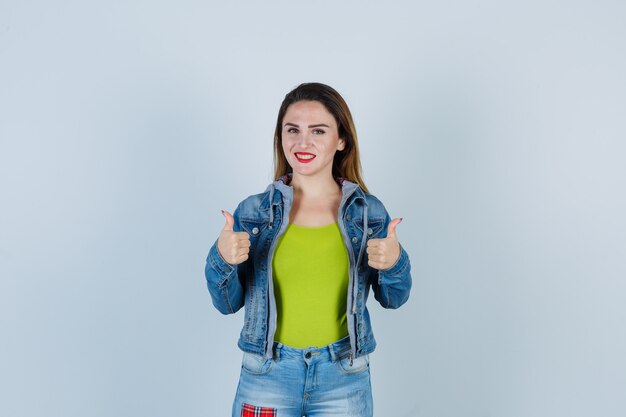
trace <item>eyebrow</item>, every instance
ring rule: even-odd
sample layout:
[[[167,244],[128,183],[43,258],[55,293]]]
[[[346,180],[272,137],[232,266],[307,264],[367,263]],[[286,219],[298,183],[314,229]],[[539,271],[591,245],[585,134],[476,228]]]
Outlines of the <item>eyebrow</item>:
[[[308,128],[322,127],[331,128],[327,125],[322,123],[318,124],[309,125]],[[284,126],[291,126],[299,128],[300,126],[296,124],[287,122]]]

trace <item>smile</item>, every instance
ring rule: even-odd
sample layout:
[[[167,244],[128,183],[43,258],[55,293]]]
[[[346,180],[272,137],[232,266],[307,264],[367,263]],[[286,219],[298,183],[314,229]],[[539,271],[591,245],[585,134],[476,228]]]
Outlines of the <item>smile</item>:
[[[299,163],[308,163],[312,161],[316,156],[316,155],[306,152],[297,152],[294,154]]]

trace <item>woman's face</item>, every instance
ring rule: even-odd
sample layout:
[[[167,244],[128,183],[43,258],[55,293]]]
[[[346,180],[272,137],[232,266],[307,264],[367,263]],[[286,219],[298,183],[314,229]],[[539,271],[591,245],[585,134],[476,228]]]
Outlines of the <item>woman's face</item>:
[[[293,170],[294,176],[300,175],[307,176],[328,176],[332,178],[332,165],[335,152],[345,149],[345,141],[338,134],[338,128],[335,118],[319,101],[298,101],[288,107],[282,122],[282,148],[288,162]]]

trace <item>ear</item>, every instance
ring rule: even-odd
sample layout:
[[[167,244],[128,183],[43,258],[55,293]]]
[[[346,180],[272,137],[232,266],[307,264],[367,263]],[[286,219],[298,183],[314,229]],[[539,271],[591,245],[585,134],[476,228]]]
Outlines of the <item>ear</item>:
[[[342,138],[340,138],[338,142],[337,150],[339,151],[343,151],[345,148],[346,143],[344,139]]]

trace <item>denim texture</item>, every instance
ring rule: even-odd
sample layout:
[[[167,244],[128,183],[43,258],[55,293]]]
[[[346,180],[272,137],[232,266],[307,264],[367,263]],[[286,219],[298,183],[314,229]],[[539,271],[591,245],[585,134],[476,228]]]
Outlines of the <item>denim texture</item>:
[[[272,258],[279,238],[286,230],[293,199],[293,189],[288,184],[291,177],[285,176],[275,181],[262,193],[250,196],[240,203],[234,213],[234,231],[244,231],[249,234],[251,245],[248,260],[238,265],[227,264],[219,253],[216,241],[210,250],[206,260],[205,276],[213,304],[222,314],[232,314],[245,306],[244,324],[237,345],[245,352],[272,357],[277,315],[272,276]],[[383,205],[376,197],[363,191],[358,185],[344,179],[338,179],[342,193],[338,216],[340,230],[349,255],[350,262],[347,301],[347,320],[350,344],[350,353],[353,359],[373,352],[376,346],[366,302],[371,288],[376,299],[384,308],[398,308],[407,301],[411,287],[410,261],[406,252],[401,245],[399,258],[393,266],[386,270],[378,270],[369,266],[366,248],[368,239],[386,237],[390,217]]]
[[[326,347],[298,349],[275,343],[272,358],[267,358],[263,355],[244,352],[239,383],[232,410],[232,417],[240,417],[244,404],[258,408],[269,409],[282,417],[346,417],[351,416],[372,417],[373,411],[369,364],[369,355],[364,355],[351,361],[349,340],[347,337]]]

